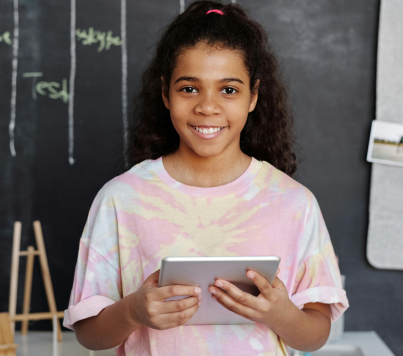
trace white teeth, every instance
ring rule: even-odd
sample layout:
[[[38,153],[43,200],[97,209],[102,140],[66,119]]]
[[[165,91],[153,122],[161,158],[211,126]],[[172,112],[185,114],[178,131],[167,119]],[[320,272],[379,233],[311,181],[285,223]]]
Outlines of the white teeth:
[[[224,128],[219,127],[211,128],[201,128],[197,126],[194,126],[195,130],[196,130],[204,134],[212,134],[217,132],[223,129]]]

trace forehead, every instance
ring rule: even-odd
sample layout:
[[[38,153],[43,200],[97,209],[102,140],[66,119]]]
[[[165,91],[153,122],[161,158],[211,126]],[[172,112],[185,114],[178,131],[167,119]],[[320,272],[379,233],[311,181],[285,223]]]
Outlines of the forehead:
[[[199,77],[200,79],[217,78],[236,76],[240,77],[240,79],[248,81],[249,79],[249,75],[244,63],[244,59],[239,51],[226,48],[220,48],[209,46],[205,44],[196,45],[198,46],[183,50],[181,54],[177,57],[176,65],[173,71],[172,76],[173,81],[177,77],[184,75]]]

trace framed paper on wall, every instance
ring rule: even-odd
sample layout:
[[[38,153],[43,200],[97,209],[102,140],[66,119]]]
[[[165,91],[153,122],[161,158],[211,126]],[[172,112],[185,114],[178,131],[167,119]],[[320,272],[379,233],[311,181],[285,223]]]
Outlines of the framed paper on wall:
[[[372,162],[403,167],[403,124],[394,123],[376,120],[372,121],[372,124],[367,156],[367,161]]]

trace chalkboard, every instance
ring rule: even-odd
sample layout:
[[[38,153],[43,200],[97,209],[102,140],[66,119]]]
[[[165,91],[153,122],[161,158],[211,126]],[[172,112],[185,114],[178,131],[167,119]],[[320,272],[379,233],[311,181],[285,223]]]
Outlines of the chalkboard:
[[[153,51],[153,46],[161,31],[190,1],[176,0],[127,1],[83,0],[55,1],[3,0],[0,4],[0,190],[0,252],[1,256],[0,287],[3,292],[0,297],[0,311],[7,311],[11,258],[12,231],[14,220],[22,221],[22,249],[34,243],[32,221],[41,220],[58,309],[67,308],[77,256],[78,244],[90,206],[97,192],[111,178],[120,173],[115,167],[123,142],[126,113],[132,111],[131,98],[138,92],[140,76]],[[269,31],[289,85],[294,109],[296,132],[299,145],[299,169],[296,178],[313,192],[319,201],[340,265],[341,272],[346,275],[346,290],[351,306],[346,315],[346,330],[375,330],[396,354],[403,354],[401,296],[403,292],[402,271],[374,270],[368,263],[365,255],[368,213],[370,166],[365,159],[371,121],[375,118],[375,82],[379,0],[334,1],[330,0],[303,2],[288,0],[237,0]],[[47,311],[47,304],[38,264],[35,264],[31,312]],[[23,259],[20,264],[18,311],[21,311],[25,264]],[[31,329],[51,329],[50,321],[30,322]]]

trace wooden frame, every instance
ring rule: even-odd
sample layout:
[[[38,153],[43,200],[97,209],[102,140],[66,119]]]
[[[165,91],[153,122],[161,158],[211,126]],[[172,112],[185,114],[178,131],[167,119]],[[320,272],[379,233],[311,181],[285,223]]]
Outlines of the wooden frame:
[[[42,230],[40,221],[34,221],[33,223],[35,238],[37,246],[37,250],[32,246],[28,246],[27,251],[20,251],[21,231],[21,222],[16,221],[14,224],[13,242],[10,289],[9,310],[10,327],[13,334],[15,332],[15,321],[22,321],[21,335],[26,335],[28,331],[28,324],[29,320],[38,320],[53,319],[53,317],[64,318],[64,311],[57,311],[55,299],[49,269],[47,257],[44,244]],[[50,312],[40,313],[29,313],[31,296],[34,256],[39,256],[40,264],[48,303]],[[27,256],[26,272],[24,292],[23,314],[16,314],[19,260],[20,256]],[[62,338],[60,323],[57,321],[57,337],[60,342]]]
[[[0,313],[0,356],[16,356],[16,351],[15,351],[18,347],[18,345],[14,343],[14,339],[13,334],[10,327],[10,321],[8,313]]]

